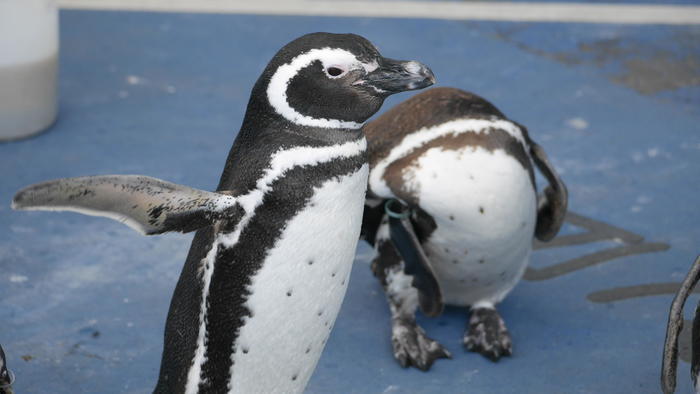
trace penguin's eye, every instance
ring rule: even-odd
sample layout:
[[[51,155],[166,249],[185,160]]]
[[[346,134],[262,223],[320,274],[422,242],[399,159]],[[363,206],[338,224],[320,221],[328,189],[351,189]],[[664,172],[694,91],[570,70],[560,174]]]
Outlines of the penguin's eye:
[[[346,70],[338,66],[331,66],[326,68],[326,72],[330,77],[335,78],[339,77],[345,74]]]

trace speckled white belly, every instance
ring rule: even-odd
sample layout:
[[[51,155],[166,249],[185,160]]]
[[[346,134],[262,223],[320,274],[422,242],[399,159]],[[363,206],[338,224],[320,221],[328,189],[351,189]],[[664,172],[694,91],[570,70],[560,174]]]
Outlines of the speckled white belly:
[[[231,393],[297,393],[303,391],[314,370],[334,323],[345,294],[359,236],[369,166],[364,165],[358,172],[329,181],[317,188],[309,204],[289,223],[261,269],[252,279],[251,295],[246,304],[254,316],[245,320],[236,343],[233,359]]]
[[[477,303],[496,303],[502,300],[520,279],[529,260],[536,218],[536,195],[531,183],[528,172],[516,159],[501,150],[490,151],[480,147],[466,147],[460,150],[445,150],[433,148],[425,152],[404,174],[404,179],[419,197],[420,206],[435,219],[437,227],[425,243],[425,249],[434,267],[446,303],[458,305],[473,305]]]

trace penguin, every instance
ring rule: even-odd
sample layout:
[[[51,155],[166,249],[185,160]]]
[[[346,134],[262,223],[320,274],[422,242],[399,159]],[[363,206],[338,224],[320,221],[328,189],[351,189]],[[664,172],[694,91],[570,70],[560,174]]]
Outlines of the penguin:
[[[688,273],[678,289],[670,308],[662,357],[660,385],[664,394],[673,394],[676,390],[676,379],[679,351],[679,340],[684,324],[684,309],[687,299],[700,280],[700,256],[697,256]],[[691,330],[691,365],[690,372],[694,393],[700,394],[700,302],[696,307]]]
[[[231,149],[216,192],[203,191],[144,176],[132,175],[94,176],[54,180],[29,187],[17,193],[12,203],[15,209],[66,210],[116,219],[147,235],[173,231],[197,231],[173,295],[165,327],[163,354],[155,393],[302,393],[317,363],[332,328],[346,290],[360,230],[368,174],[367,143],[362,130],[363,123],[380,108],[385,98],[395,93],[427,87],[436,81],[430,69],[419,62],[385,59],[368,39],[352,34],[311,33],[298,38],[280,49],[263,71],[252,90],[243,123]]]
[[[463,345],[470,351],[477,352],[494,361],[512,354],[511,337],[496,307],[520,280],[528,263],[532,248],[533,236],[542,241],[552,240],[562,225],[567,207],[567,189],[548,159],[543,149],[530,138],[525,127],[506,118],[494,105],[477,95],[454,88],[434,88],[418,94],[396,106],[365,126],[369,147],[370,175],[361,236],[375,246],[376,256],[372,263],[372,270],[383,286],[391,312],[393,354],[403,367],[412,366],[427,371],[436,359],[452,357],[449,351],[428,336],[416,322],[415,315],[418,306],[427,316],[438,316],[445,304],[469,308],[471,315],[463,337]],[[550,183],[538,199],[534,173],[535,165]]]
[[[12,384],[14,383],[14,374],[7,368],[6,357],[4,352],[2,346],[0,346],[0,394],[13,394]]]

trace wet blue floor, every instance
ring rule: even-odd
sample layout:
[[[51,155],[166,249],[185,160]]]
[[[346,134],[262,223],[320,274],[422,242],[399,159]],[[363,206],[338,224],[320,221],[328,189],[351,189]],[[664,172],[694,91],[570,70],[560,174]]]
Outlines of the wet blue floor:
[[[387,57],[421,60],[432,67],[440,85],[472,90],[492,101],[511,118],[527,126],[533,138],[544,146],[570,188],[570,209],[587,218],[613,225],[639,236],[613,231],[595,242],[539,250],[533,254],[531,272],[499,308],[513,335],[515,355],[496,364],[460,349],[466,317],[463,311],[449,308],[441,318],[420,320],[428,333],[451,351],[454,360],[440,360],[429,373],[401,369],[390,354],[389,313],[380,288],[369,272],[370,248],[361,242],[347,298],[320,364],[308,387],[308,393],[658,393],[660,356],[671,295],[622,297],[620,288],[656,283],[680,282],[700,249],[700,215],[697,198],[700,188],[700,114],[699,27],[502,23],[379,19],[164,14],[72,11],[62,13],[60,119],[53,129],[37,138],[0,145],[0,322],[0,341],[17,376],[17,393],[149,393],[156,380],[162,345],[162,331],[170,297],[189,246],[189,235],[170,235],[146,238],[115,222],[68,213],[13,212],[8,205],[14,192],[27,184],[58,177],[118,173],[144,174],[204,189],[213,189],[242,117],[251,86],[276,49],[293,38],[311,31],[354,32],[371,39]],[[680,362],[679,392],[690,392],[688,363]],[[564,235],[588,232],[575,219],[564,230]],[[622,248],[637,253],[624,258],[608,251]],[[405,94],[388,101],[385,108],[409,96]]]

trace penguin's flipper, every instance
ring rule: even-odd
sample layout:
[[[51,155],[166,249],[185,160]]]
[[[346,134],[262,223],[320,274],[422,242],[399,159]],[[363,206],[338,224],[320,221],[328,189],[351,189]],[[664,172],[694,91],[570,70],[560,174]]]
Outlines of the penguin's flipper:
[[[530,141],[530,151],[535,164],[548,181],[549,185],[544,190],[544,194],[539,197],[538,206],[537,222],[535,232],[536,238],[542,241],[548,241],[554,238],[563,224],[566,214],[568,203],[568,190],[549,160],[543,148],[533,141]]]
[[[360,238],[368,242],[370,245],[375,246],[376,237],[381,221],[385,214],[384,207],[385,200],[377,198],[372,198],[368,197],[365,201]]]
[[[414,231],[413,226],[408,216],[400,217],[387,209],[387,213],[389,216],[389,228],[391,240],[404,262],[404,270],[407,275],[413,276],[412,284],[418,291],[419,304],[422,312],[426,315],[432,317],[440,315],[444,307],[441,290],[429,260],[425,254],[419,240]],[[396,206],[400,204],[395,200],[390,200],[386,203]]]
[[[12,201],[12,208],[22,210],[72,211],[89,215],[107,217],[121,222],[145,235],[150,235],[173,231],[188,232],[210,225],[216,220],[230,216],[237,205],[236,198],[226,194],[209,192],[140,175],[107,175],[58,179],[29,186],[17,192]]]
[[[670,394],[675,392],[676,384],[676,374],[678,359],[678,339],[683,327],[684,318],[683,313],[683,309],[687,298],[694,288],[700,279],[700,256],[698,256],[692,266],[686,277],[683,281],[671,305],[669,315],[662,359],[661,380],[662,391],[666,394]],[[700,335],[700,328],[698,322],[697,309],[693,329],[691,373],[696,388],[697,378],[697,372],[700,367],[700,344],[696,341]]]

